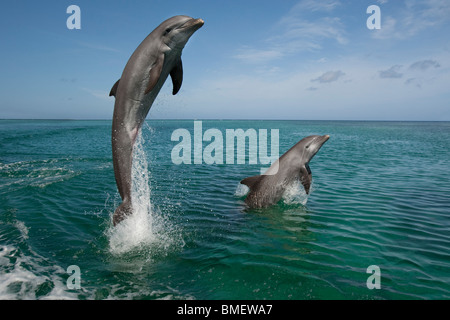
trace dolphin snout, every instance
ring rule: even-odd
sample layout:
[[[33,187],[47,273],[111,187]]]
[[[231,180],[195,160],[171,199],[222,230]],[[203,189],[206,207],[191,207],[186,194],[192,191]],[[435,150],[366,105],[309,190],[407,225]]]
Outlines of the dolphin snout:
[[[196,30],[200,29],[204,24],[204,20],[200,18],[195,20],[194,19],[193,25],[194,25]]]
[[[199,19],[191,18],[193,19],[189,20],[180,27],[180,29],[191,30],[194,32],[199,29],[204,25],[204,20],[200,18]]]

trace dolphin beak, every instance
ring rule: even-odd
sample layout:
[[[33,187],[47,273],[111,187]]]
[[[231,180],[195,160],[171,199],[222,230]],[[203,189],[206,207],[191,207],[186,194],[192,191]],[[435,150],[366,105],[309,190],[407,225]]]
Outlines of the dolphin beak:
[[[195,30],[197,30],[201,28],[204,24],[204,20],[200,18],[195,20],[194,19],[193,26],[195,26]]]
[[[319,145],[319,149],[321,148],[330,137],[329,135],[326,135],[322,136],[317,140]]]
[[[199,29],[204,25],[204,20],[202,19],[196,19],[192,18],[192,19],[183,24],[180,28],[181,29],[185,29],[190,31],[193,33]]]

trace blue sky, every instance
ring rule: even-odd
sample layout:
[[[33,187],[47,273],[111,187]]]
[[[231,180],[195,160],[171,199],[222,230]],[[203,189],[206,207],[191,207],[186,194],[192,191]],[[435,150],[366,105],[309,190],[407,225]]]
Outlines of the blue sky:
[[[183,52],[184,82],[177,96],[171,96],[171,80],[167,81],[147,117],[162,119],[268,119],[337,120],[450,120],[450,1],[446,0],[339,0],[290,0],[276,1],[254,0],[130,1],[60,1],[18,1],[4,2],[0,15],[0,93],[0,118],[44,119],[112,119],[114,99],[107,96],[112,86],[120,76],[129,57],[143,39],[164,20],[174,15],[182,14],[204,19],[205,25],[192,36]],[[81,30],[70,30],[66,28],[67,8],[72,3],[81,8]],[[381,12],[381,30],[369,30],[365,24],[369,16],[365,11],[369,5],[379,5]]]

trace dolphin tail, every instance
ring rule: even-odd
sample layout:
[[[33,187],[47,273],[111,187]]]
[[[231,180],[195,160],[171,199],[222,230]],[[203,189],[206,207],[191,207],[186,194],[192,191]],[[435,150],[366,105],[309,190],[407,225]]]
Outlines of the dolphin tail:
[[[132,214],[133,210],[132,211],[132,206],[131,201],[123,201],[121,205],[115,210],[113,217],[113,225],[115,226],[123,220],[128,216]]]

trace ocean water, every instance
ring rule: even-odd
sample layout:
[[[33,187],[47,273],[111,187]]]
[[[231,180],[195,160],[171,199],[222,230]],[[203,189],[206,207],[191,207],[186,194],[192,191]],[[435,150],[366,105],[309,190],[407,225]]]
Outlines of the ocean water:
[[[241,179],[260,173],[262,163],[250,164],[248,155],[245,164],[174,164],[172,153],[179,141],[171,141],[175,129],[186,129],[194,142],[194,121],[150,120],[144,125],[135,153],[133,194],[137,213],[115,228],[111,224],[112,213],[120,201],[114,178],[110,141],[111,121],[88,121],[0,120],[0,299],[450,299],[450,122],[250,121],[202,121],[203,132],[213,127],[225,135],[226,129],[261,129],[278,129],[280,155],[305,136],[316,134],[332,136],[310,162],[314,182],[308,197],[300,186],[292,186],[277,205],[264,209],[250,209],[245,206],[245,189],[238,184]],[[379,269],[379,278],[368,270],[369,265]],[[203,141],[203,151],[212,142]],[[368,283],[380,286],[369,290]],[[192,163],[195,157],[194,146],[191,151]]]

